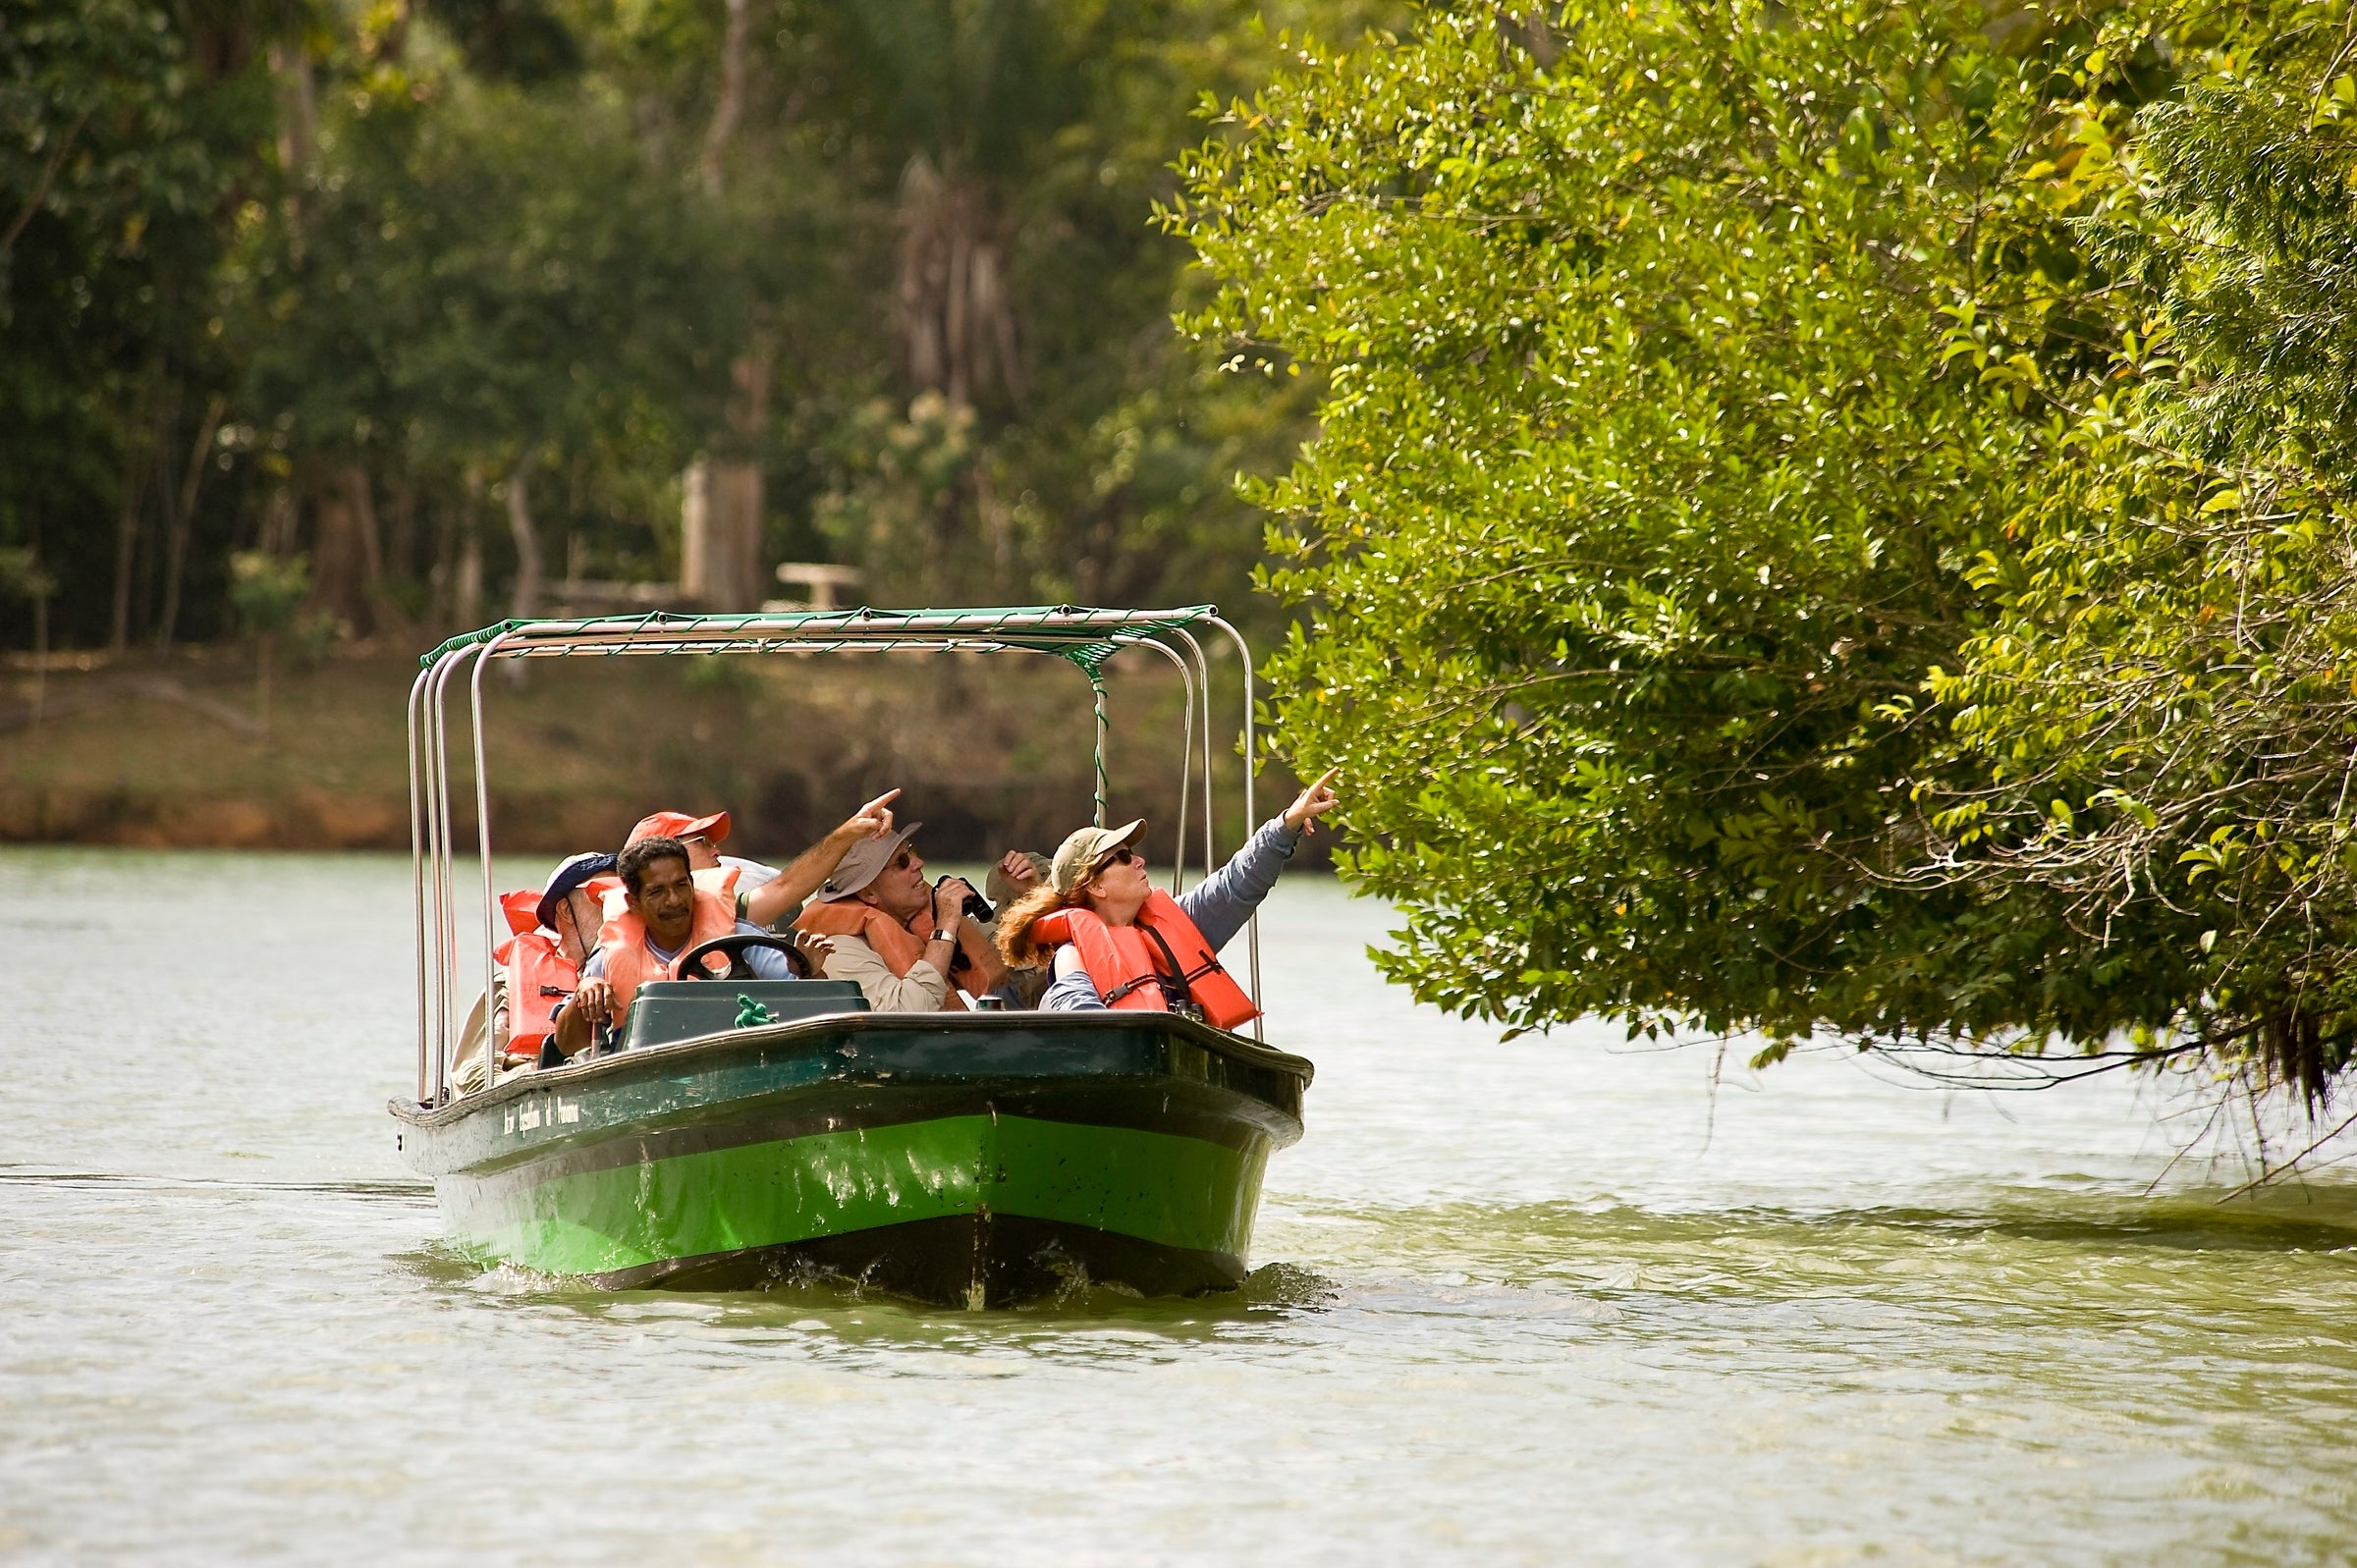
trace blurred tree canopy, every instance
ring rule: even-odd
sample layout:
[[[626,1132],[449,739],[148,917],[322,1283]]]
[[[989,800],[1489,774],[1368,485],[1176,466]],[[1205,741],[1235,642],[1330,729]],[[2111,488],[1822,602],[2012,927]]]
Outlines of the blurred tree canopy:
[[[1187,324],[1238,366],[1322,386],[1321,432],[1288,473],[1256,493],[1279,515],[1272,585],[1310,617],[1274,665],[1281,747],[1347,770],[1359,875],[1408,915],[1387,968],[1428,1000],[1523,1029],[1601,1011],[1643,1033],[1680,1026],[1766,1031],[1770,1060],[1821,1029],[1883,1045],[2210,1062],[2321,1099],[2357,1043],[2357,852],[2348,831],[2357,726],[2347,486],[2356,403],[2357,32],[2339,5],[1902,6],[1874,0],[1673,0],[1638,6],[1435,9],[1403,43],[1298,51],[1281,79],[1229,109],[1170,214],[1218,284]]]
[[[1244,0],[22,0],[0,27],[0,540],[43,572],[51,637],[62,646],[164,644],[240,630],[232,560],[247,552],[305,564],[308,624],[416,639],[542,598],[564,576],[657,581],[678,574],[684,471],[702,455],[757,467],[766,479],[762,555],[858,565],[873,602],[1245,597],[1262,524],[1232,487],[1237,470],[1278,468],[1307,429],[1308,401],[1220,379],[1169,324],[1188,251],[1152,222],[1206,91],[1232,95],[1263,81],[1281,54]],[[1366,0],[1287,0],[1271,18],[1351,35],[1396,8]],[[9,614],[0,642],[29,647],[33,630]]]

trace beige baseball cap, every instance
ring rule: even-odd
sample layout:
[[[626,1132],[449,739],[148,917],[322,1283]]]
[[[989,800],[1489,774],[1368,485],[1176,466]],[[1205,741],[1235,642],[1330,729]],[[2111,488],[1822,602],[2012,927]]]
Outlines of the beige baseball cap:
[[[1051,884],[1059,893],[1069,894],[1086,880],[1104,858],[1116,849],[1134,842],[1142,833],[1144,818],[1120,828],[1089,827],[1079,830],[1068,837],[1059,847],[1052,860]]]

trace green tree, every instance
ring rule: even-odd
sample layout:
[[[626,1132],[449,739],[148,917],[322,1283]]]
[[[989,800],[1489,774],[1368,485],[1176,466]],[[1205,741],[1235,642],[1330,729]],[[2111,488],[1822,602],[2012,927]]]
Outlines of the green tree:
[[[0,23],[0,544],[34,550],[57,579],[56,629],[63,642],[121,644],[176,619],[190,530],[208,527],[192,511],[205,452],[191,456],[210,400],[231,376],[212,332],[215,273],[238,191],[267,188],[271,97],[256,50],[277,21],[266,6],[175,6],[135,0],[24,0]]]
[[[1510,41],[1489,14],[1435,13],[1412,42],[1342,57],[1305,47],[1292,74],[1229,119],[1249,134],[1196,157],[1182,222],[1223,292],[1191,324],[1250,367],[1325,379],[1320,438],[1264,500],[1282,518],[1274,588],[1309,606],[1309,625],[1272,666],[1280,744],[1292,757],[1342,764],[1353,782],[1358,876],[1410,916],[1386,969],[1428,999],[1525,1028],[1600,1011],[1644,1028],[2000,1029],[2036,1010],[2052,930],[2033,913],[1988,918],[1964,890],[1894,883],[1913,858],[1902,828],[1943,737],[1908,701],[1971,629],[1966,567],[2025,500],[2051,432],[1936,351],[1938,306],[1960,278],[2025,291],[2032,281],[1995,245],[1956,246],[2023,150],[2051,133],[2052,44],[1998,47],[1968,10],[1677,5],[1574,8]]]
[[[2346,282],[2357,270],[2357,91],[2343,18],[2319,6],[2255,12],[2166,99],[2088,127],[2082,145],[2101,148],[2083,222],[2110,272],[2139,284],[2118,302],[2113,368],[2100,394],[2041,388],[2068,412],[2070,460],[2012,525],[2027,548],[1974,573],[1995,613],[1932,685],[1985,781],[1941,796],[1934,875],[1968,877],[1994,893],[2052,900],[2142,1003],[2110,1015],[2153,1049],[2194,1042],[2320,1104],[2357,1047],[2357,845],[2352,845],[2350,771],[2357,752],[2357,546],[2349,514],[2357,459],[2357,314]],[[2086,69],[2099,81],[2119,70],[2118,39]]]

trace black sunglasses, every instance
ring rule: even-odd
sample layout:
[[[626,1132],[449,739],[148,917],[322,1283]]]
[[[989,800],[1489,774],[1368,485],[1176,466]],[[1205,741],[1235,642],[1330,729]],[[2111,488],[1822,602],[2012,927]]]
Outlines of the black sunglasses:
[[[1091,873],[1092,877],[1110,866],[1128,864],[1141,858],[1133,849],[1126,845],[1122,845],[1094,863]]]

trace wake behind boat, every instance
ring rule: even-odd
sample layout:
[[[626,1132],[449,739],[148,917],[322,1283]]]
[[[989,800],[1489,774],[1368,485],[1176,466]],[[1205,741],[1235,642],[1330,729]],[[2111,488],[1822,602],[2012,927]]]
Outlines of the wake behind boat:
[[[1016,1304],[1084,1280],[1154,1296],[1232,1286],[1243,1277],[1267,1157],[1298,1139],[1311,1063],[1174,1010],[870,1012],[858,987],[840,981],[685,978],[644,983],[614,1048],[460,1096],[452,1089],[457,918],[444,707],[451,679],[471,668],[473,754],[486,949],[491,946],[488,796],[482,774],[482,673],[496,658],[952,648],[1056,654],[1081,668],[1095,695],[1099,825],[1104,824],[1104,661],[1126,647],[1157,649],[1186,676],[1187,770],[1202,756],[1204,873],[1211,874],[1209,667],[1189,626],[1235,635],[1208,607],[1164,613],[1054,610],[832,613],[505,623],[429,654],[411,699],[419,1006],[417,1098],[392,1103],[404,1161],[434,1179],[448,1236],[467,1256],[613,1288],[740,1289],[817,1271],[914,1298],[973,1308]],[[1258,997],[1256,941],[1248,974]]]

